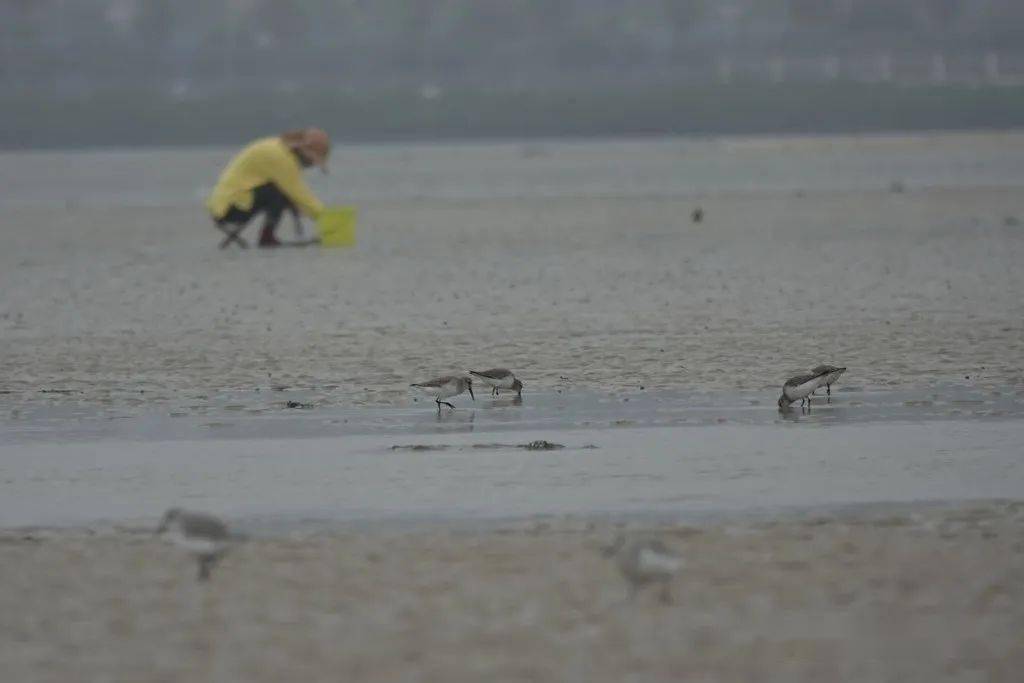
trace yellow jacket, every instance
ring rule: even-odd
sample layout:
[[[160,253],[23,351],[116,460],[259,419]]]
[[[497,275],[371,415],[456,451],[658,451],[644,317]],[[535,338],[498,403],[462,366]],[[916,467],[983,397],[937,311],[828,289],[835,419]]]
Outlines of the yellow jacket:
[[[206,204],[214,218],[221,219],[233,205],[243,211],[251,209],[253,202],[253,189],[268,182],[272,182],[304,213],[315,219],[323,212],[324,206],[311,191],[303,179],[301,166],[296,156],[278,136],[258,140],[250,144],[234,157],[221,174]]]

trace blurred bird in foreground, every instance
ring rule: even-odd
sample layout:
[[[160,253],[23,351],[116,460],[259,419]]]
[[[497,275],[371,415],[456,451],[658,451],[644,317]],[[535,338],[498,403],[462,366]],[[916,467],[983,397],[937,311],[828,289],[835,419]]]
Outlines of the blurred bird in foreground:
[[[604,556],[614,558],[621,572],[630,585],[630,598],[634,598],[643,587],[653,584],[660,584],[659,596],[662,602],[667,604],[672,602],[670,587],[671,581],[681,570],[684,565],[683,559],[675,555],[664,543],[656,539],[647,539],[627,540],[625,536],[619,535],[611,545],[602,549]]]
[[[185,511],[179,508],[170,508],[164,515],[156,532],[160,536],[189,551],[198,559],[198,580],[203,581],[209,578],[211,569],[226,551],[230,538],[226,524],[214,516],[202,513]]]

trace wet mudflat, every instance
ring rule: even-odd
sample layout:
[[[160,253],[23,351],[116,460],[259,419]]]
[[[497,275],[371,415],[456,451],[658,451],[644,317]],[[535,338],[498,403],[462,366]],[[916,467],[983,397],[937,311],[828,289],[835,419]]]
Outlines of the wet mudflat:
[[[18,185],[0,187],[7,247],[0,255],[0,335],[5,349],[0,416],[34,406],[108,409],[114,414],[202,412],[226,392],[239,392],[238,411],[261,409],[275,397],[252,401],[245,393],[279,388],[302,393],[279,399],[342,407],[409,407],[408,383],[456,371],[497,365],[514,368],[534,395],[564,390],[609,393],[646,390],[774,392],[789,375],[823,362],[850,366],[844,384],[871,389],[924,389],[956,382],[996,390],[1024,387],[1020,358],[1024,357],[1024,234],[1017,182],[1024,177],[1024,135],[637,142],[550,143],[544,155],[523,158],[515,145],[439,146],[357,149],[338,174],[316,180],[328,201],[358,203],[362,212],[356,250],[222,251],[199,202],[225,151],[0,155],[3,177],[51,173],[67,182],[41,197]],[[705,212],[700,224],[690,220],[696,206]]]

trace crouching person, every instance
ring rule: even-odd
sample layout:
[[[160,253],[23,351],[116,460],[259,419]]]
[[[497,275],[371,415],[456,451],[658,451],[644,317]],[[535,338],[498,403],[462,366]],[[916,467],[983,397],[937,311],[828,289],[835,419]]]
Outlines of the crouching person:
[[[260,247],[275,247],[281,244],[274,233],[283,214],[289,212],[297,216],[300,212],[315,220],[325,208],[305,182],[301,171],[316,165],[326,172],[326,164],[330,151],[330,140],[325,132],[317,128],[305,128],[254,141],[236,155],[222,172],[215,187],[207,201],[207,206],[216,225],[226,235],[219,247],[224,248],[234,240],[241,246],[247,246],[239,235],[254,216],[263,215],[263,222],[258,243]]]

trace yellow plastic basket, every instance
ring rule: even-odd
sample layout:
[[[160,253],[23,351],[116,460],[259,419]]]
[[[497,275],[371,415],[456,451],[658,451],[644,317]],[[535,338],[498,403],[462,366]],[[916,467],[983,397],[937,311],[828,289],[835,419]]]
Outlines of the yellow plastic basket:
[[[351,206],[339,206],[326,208],[317,220],[317,230],[322,246],[327,247],[352,247],[356,245],[356,234],[357,212],[356,208]]]

